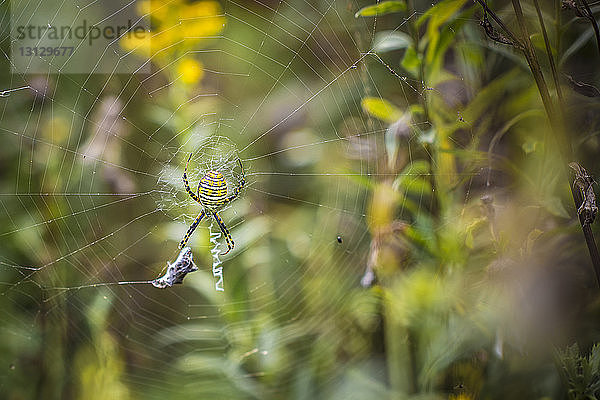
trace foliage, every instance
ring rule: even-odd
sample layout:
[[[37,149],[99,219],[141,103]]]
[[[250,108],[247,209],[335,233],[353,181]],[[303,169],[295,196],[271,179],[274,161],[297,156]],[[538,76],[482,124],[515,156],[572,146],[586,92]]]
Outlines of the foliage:
[[[380,16],[396,12],[405,11],[406,7],[405,3],[401,1],[383,1],[377,4],[368,6],[361,8],[357,13],[356,11],[355,17],[365,17]]]
[[[124,37],[120,46],[130,51],[149,47],[156,73],[139,81],[110,77],[45,78],[54,91],[53,102],[22,96],[3,103],[2,131],[19,133],[2,149],[2,193],[114,193],[119,199],[106,201],[91,195],[1,198],[3,235],[2,263],[20,266],[48,266],[33,274],[17,267],[2,269],[0,281],[12,289],[0,301],[5,339],[0,346],[2,363],[15,366],[0,381],[9,398],[64,398],[391,399],[463,399],[550,398],[595,399],[598,393],[600,348],[595,344],[589,356],[581,356],[576,344],[553,358],[553,349],[574,341],[582,345],[599,341],[597,290],[571,196],[566,153],[598,177],[598,97],[587,96],[600,78],[593,28],[555,2],[499,1],[488,6],[530,51],[499,41],[497,20],[487,31],[478,22],[490,13],[466,0],[365,2],[341,6],[335,2],[282,2],[277,5],[174,1],[140,1],[140,15],[149,14],[155,28],[143,39]],[[210,273],[209,236],[205,229],[190,239],[200,271],[189,275],[179,291],[123,287],[76,289],[83,283],[155,278],[188,227],[155,211],[155,165],[170,164],[175,170],[215,126],[243,148],[249,141],[248,131],[274,133],[258,143],[248,166],[250,189],[226,212],[236,244],[226,267],[226,293],[216,293]],[[343,68],[320,29],[326,24],[332,35],[352,29],[352,42],[360,47],[360,62]],[[216,81],[210,63],[234,75],[245,75],[239,60],[253,60],[249,70],[264,79],[249,79],[243,88],[231,80]],[[264,40],[275,19],[285,38],[305,35],[303,21],[320,34],[290,50],[276,32]],[[341,89],[327,92],[298,112],[298,99],[318,94],[323,82],[339,81]],[[214,59],[209,57],[216,44],[207,39],[225,32],[229,37]],[[277,174],[251,174],[263,171],[292,171],[293,181]],[[266,55],[280,53],[285,63],[271,62]],[[17,141],[33,137],[31,149]],[[317,76],[314,81],[296,79],[304,74]],[[344,77],[357,69],[361,79]],[[223,96],[203,96],[219,88]],[[23,121],[35,116],[37,127]],[[238,115],[247,125],[234,126]],[[513,6],[522,5],[523,19]]]
[[[559,351],[557,356],[562,375],[568,389],[569,398],[575,400],[596,399],[600,391],[600,345],[595,344],[592,348],[589,356],[581,355],[577,344],[573,344],[561,352]]]

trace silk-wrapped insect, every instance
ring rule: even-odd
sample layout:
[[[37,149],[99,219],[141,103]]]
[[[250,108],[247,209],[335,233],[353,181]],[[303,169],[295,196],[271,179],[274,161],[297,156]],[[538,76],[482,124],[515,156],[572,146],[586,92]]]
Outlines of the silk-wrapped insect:
[[[198,269],[193,260],[193,255],[190,247],[184,247],[173,264],[167,262],[167,269],[164,275],[152,281],[151,280],[152,285],[158,288],[164,288],[173,286],[175,284],[181,284],[187,274],[198,270]]]

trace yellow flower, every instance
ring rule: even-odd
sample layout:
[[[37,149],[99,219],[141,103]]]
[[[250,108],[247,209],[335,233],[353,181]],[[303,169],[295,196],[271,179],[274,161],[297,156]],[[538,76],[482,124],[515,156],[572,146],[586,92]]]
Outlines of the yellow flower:
[[[459,393],[461,394],[454,395],[450,395],[448,399],[449,400],[472,400],[472,397],[465,393]]]
[[[203,1],[194,3],[185,5],[185,15],[189,18],[201,17],[218,16],[222,16],[222,11],[219,3],[215,1]]]
[[[164,20],[168,17],[169,13],[169,8],[181,2],[178,1],[167,3],[161,0],[143,0],[138,2],[137,6],[137,10],[140,15],[145,16],[151,16],[155,21],[159,22]]]
[[[192,58],[186,58],[179,62],[177,68],[177,73],[181,81],[187,85],[191,85],[195,84],[202,79],[203,73],[202,64],[198,61]]]
[[[128,51],[135,51],[139,53],[146,54],[150,55],[151,43],[151,33],[147,32],[135,34],[131,32],[126,35],[122,37],[120,43],[123,48]]]
[[[200,42],[207,37],[214,36],[220,33],[224,28],[226,21],[219,2],[210,0],[197,2],[189,4],[181,0],[177,0],[167,3],[157,0],[142,0],[137,7],[140,15],[149,17],[152,21],[154,29],[142,37],[140,33],[136,35],[130,34],[121,39],[121,46],[128,51],[134,51],[139,54],[148,57],[152,56],[153,60],[164,65],[168,64],[174,57],[193,49],[197,49]]]

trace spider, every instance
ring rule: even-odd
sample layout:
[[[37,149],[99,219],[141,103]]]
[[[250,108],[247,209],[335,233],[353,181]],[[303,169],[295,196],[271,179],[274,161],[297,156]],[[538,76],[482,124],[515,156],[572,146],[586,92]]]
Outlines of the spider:
[[[203,209],[190,226],[185,236],[179,245],[180,250],[185,246],[189,238],[205,216],[212,216],[216,221],[220,229],[224,235],[229,249],[221,255],[226,254],[234,248],[234,242],[229,231],[225,225],[218,212],[222,207],[228,204],[237,197],[245,185],[244,169],[240,159],[238,157],[238,161],[242,174],[238,186],[234,189],[232,194],[228,196],[227,184],[222,173],[214,170],[209,171],[201,178],[196,194],[190,188],[187,176],[187,168],[192,155],[191,153],[186,163],[183,176],[183,180],[186,191],[192,199],[201,205]]]

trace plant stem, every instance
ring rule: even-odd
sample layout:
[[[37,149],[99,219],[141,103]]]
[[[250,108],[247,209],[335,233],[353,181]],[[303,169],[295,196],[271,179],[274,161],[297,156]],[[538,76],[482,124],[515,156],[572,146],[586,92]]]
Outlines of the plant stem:
[[[552,51],[545,26],[538,0],[533,0],[542,33],[544,40],[545,47],[551,70],[551,71],[556,89],[558,100],[560,105],[562,105],[563,101],[562,91],[560,85],[559,78],[557,70]]]
[[[591,224],[587,223],[580,215],[579,218],[582,228],[590,256],[593,266],[595,274],[596,282],[600,289],[600,256],[593,234],[591,227]],[[578,209],[583,201],[584,201],[579,190],[575,188],[575,185],[571,185],[571,190],[575,205],[575,208]]]
[[[589,5],[586,0],[581,0],[586,10],[586,12],[594,30],[595,35],[599,53],[600,53],[600,31],[598,25],[590,8]]]
[[[559,116],[560,116],[561,131],[565,131],[561,128],[564,126],[564,120],[562,112],[564,108],[562,92],[559,78],[552,51],[545,26],[540,6],[538,0],[533,0],[544,41],[546,52],[548,58],[555,87],[557,95]],[[550,158],[548,155],[548,146],[544,146],[544,159],[546,163]],[[546,166],[542,164],[542,168],[538,171],[542,174],[546,170]],[[548,134],[544,131],[544,138],[547,139]],[[530,55],[535,59],[535,54]],[[563,164],[570,160],[564,160]],[[533,48],[531,48],[532,52]]]
[[[573,150],[571,144],[566,138],[562,113],[563,110],[561,106],[556,110],[552,101],[539,64],[530,41],[525,21],[519,0],[512,0],[513,7],[523,38],[525,46],[524,51],[526,58],[537,85],[543,103],[550,122],[551,128],[555,134],[554,136],[559,146],[559,151],[562,158],[562,164],[566,174],[567,162],[573,158]],[[580,218],[580,222],[594,269],[598,285],[600,288],[600,257],[590,225]],[[571,186],[572,194],[576,209],[580,206],[583,200],[579,192]]]
[[[556,49],[557,55],[562,53],[561,52],[561,9],[562,11],[561,4],[561,0],[554,0],[555,6],[555,22],[554,26],[556,39]]]
[[[421,52],[419,51],[420,35],[419,30],[414,23],[409,24],[409,29],[414,43],[415,51],[419,60],[419,75],[418,77],[422,85],[421,102],[423,106],[424,112],[424,120],[429,122],[429,114],[427,98],[427,93],[425,81],[425,73],[423,59]],[[408,12],[411,16],[415,11],[414,0],[407,0],[407,6]]]
[[[525,56],[531,71],[538,87],[544,105],[547,111],[553,111],[553,106],[549,94],[547,86],[545,82],[541,68],[534,53],[533,47],[529,39],[529,35],[524,17],[519,0],[512,0],[513,7],[518,24],[521,30],[521,35],[523,39]],[[553,116],[549,115],[550,120],[554,120]]]
[[[510,38],[514,43],[521,44],[521,42],[516,36],[502,21],[487,5],[483,0],[475,0],[476,2],[480,4],[485,11],[485,12],[489,14],[492,18],[499,26]]]
[[[388,377],[393,393],[393,399],[396,400],[404,399],[404,395],[417,393],[418,386],[417,379],[415,345],[413,341],[414,336],[408,328],[404,327],[394,314],[393,305],[388,302],[385,305],[385,312],[384,316],[385,322],[385,335],[387,362]]]

